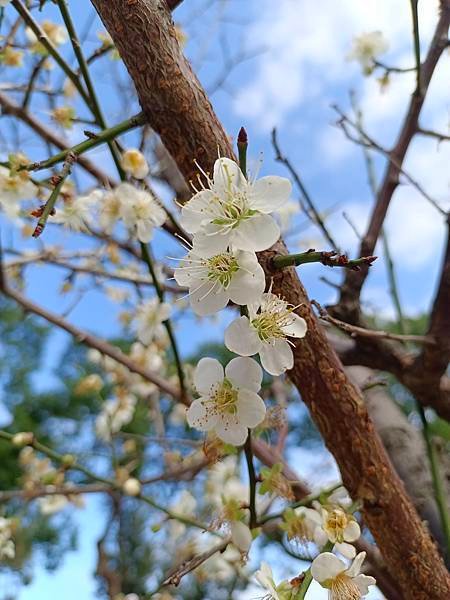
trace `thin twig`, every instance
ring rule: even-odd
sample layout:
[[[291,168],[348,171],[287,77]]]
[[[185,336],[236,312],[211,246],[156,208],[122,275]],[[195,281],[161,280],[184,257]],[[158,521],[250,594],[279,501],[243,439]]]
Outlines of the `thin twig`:
[[[251,530],[256,527],[258,520],[256,510],[256,475],[253,462],[252,442],[251,435],[251,430],[249,429],[244,448],[245,456],[247,464],[249,479],[249,509],[250,515],[249,526]]]
[[[288,158],[282,154],[282,152],[278,142],[276,129],[272,129],[272,144],[275,151],[275,159],[285,165],[294,180],[302,195],[307,206],[305,206],[301,201],[301,206],[306,215],[308,215],[312,222],[317,225],[322,232],[325,238],[334,249],[338,249],[338,246],[332,237],[319,213],[314,204],[310,195],[306,189],[298,173]]]
[[[335,326],[341,330],[347,333],[352,337],[378,338],[399,341],[405,343],[412,342],[424,345],[435,345],[436,343],[431,337],[416,335],[396,334],[380,330],[372,330],[349,324],[331,316],[317,301],[311,299],[311,304],[317,308],[321,319]]]

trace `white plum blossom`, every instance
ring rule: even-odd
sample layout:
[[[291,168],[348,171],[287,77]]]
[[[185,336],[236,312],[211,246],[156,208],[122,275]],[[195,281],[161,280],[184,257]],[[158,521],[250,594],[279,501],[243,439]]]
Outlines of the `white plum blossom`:
[[[352,48],[347,57],[348,60],[354,60],[358,61],[366,74],[370,74],[374,66],[373,61],[380,55],[388,51],[389,45],[382,32],[380,31],[374,31],[372,32],[362,34],[354,38]]]
[[[11,520],[0,516],[0,560],[7,559],[13,559],[15,555],[15,547],[14,543],[12,539],[12,524]]]
[[[265,600],[290,600],[294,597],[292,585],[286,579],[276,586],[271,568],[266,562],[262,562],[259,570],[254,574],[255,578],[260,585],[266,592],[263,598]]]
[[[130,478],[129,478],[123,483],[122,488],[125,494],[131,496],[137,496],[140,494],[142,487],[140,481],[137,479],[132,477]]]
[[[242,316],[231,323],[225,331],[225,344],[228,349],[242,356],[250,356],[259,353],[263,368],[272,375],[280,375],[293,367],[293,354],[289,337],[300,338],[305,336],[307,329],[306,321],[294,312],[294,307],[270,292],[263,294],[258,302],[248,304],[248,316]]]
[[[322,527],[327,536],[329,541],[334,543],[341,544],[345,542],[353,542],[360,538],[361,532],[359,524],[354,517],[338,507],[332,508],[327,508],[321,507]]]
[[[239,305],[244,305],[256,301],[264,291],[265,285],[265,274],[254,253],[242,251],[224,251],[213,256],[205,257],[198,254],[195,247],[180,262],[180,266],[174,270],[174,278],[180,286],[189,287],[189,301],[194,313],[200,316],[210,315],[226,307],[230,300]]]
[[[58,494],[52,494],[38,499],[38,503],[41,514],[46,515],[51,515],[56,513],[64,509],[69,502],[68,498],[64,495]]]
[[[65,201],[61,208],[56,208],[55,215],[51,218],[51,222],[61,224],[65,227],[74,231],[81,232],[88,231],[93,221],[93,216],[92,212],[94,207],[101,199],[103,194],[100,190],[94,190],[90,194]]]
[[[99,220],[100,228],[107,234],[111,234],[115,226],[120,219],[122,214],[122,200],[120,195],[114,190],[110,190],[104,194],[102,201],[99,206]]]
[[[375,585],[376,581],[373,577],[360,574],[361,567],[366,555],[364,552],[359,553],[349,567],[335,555],[329,552],[324,552],[314,559],[311,566],[311,574],[316,581],[329,590],[329,600],[358,600],[368,594],[368,589],[370,585]]]
[[[262,422],[265,416],[266,409],[263,401],[257,393],[261,387],[263,373],[261,368],[253,359],[237,357],[231,360],[224,370],[219,361],[212,358],[202,358],[197,365],[194,375],[194,385],[201,397],[192,403],[187,412],[187,420],[190,426],[203,431],[214,431],[224,442],[238,446],[244,443],[248,434],[248,428],[253,428]]]
[[[195,242],[198,248],[207,253],[212,254],[225,251],[231,246],[236,249],[254,252],[267,249],[278,240],[280,233],[279,226],[269,214],[278,210],[288,201],[291,190],[291,184],[288,179],[275,176],[264,177],[255,181],[248,182],[236,163],[226,158],[220,158],[215,162],[213,180],[208,178],[208,187],[199,191],[182,208],[180,221],[185,230],[195,235]]]
[[[149,171],[149,167],[147,162],[143,154],[139,150],[135,149],[129,149],[124,152],[121,161],[121,165],[124,170],[133,177],[137,179],[144,179],[148,175]]]
[[[136,312],[136,317],[137,337],[142,344],[147,345],[151,343],[155,338],[159,338],[163,336],[165,332],[162,323],[169,318],[171,311],[171,307],[168,303],[160,302],[156,297],[146,301],[138,306]]]
[[[111,437],[111,433],[115,433],[132,420],[134,413],[136,402],[136,398],[133,394],[128,394],[120,388],[117,392],[117,397],[106,401],[103,406],[101,411],[96,420],[96,432],[99,438],[105,441],[109,441]]]
[[[251,531],[247,525],[241,521],[231,521],[230,526],[231,540],[236,547],[243,553],[248,553],[250,547],[253,540],[252,536]]]
[[[34,198],[38,192],[38,188],[31,182],[27,171],[14,172],[0,164],[0,207],[8,218],[12,220],[17,219],[20,213],[20,201]]]
[[[40,25],[42,30],[49,40],[54,46],[62,45],[68,41],[68,34],[65,27],[48,20],[44,20]],[[33,46],[32,51],[42,53],[46,53],[40,43],[34,31],[30,27],[26,27],[25,32],[26,37]]]
[[[115,190],[115,194],[122,200],[122,205],[121,216],[125,224],[137,237],[142,243],[147,243],[153,238],[153,228],[162,226],[166,219],[166,213],[151,194],[147,190],[138,189],[127,183],[121,183]]]

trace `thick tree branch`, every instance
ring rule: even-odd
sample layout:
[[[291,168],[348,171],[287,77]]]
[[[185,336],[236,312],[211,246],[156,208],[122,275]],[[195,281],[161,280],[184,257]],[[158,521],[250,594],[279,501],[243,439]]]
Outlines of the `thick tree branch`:
[[[273,276],[268,265],[275,254],[286,254],[286,247],[280,241],[271,250],[260,254],[261,263],[273,279],[273,291],[300,308],[299,312],[308,322],[308,334],[295,348],[295,365],[289,375],[300,391],[329,448],[339,464],[344,483],[353,497],[362,500],[364,519],[370,528],[389,567],[399,584],[406,600],[440,600],[450,594],[450,580],[435,546],[421,522],[389,460],[369,418],[360,394],[346,377],[338,360],[310,308],[306,293],[293,268],[287,268]],[[152,127],[159,135],[187,181],[196,177],[195,158],[206,171],[211,171],[217,155],[233,156],[229,141],[191,68],[181,53],[167,6],[163,0],[136,0],[132,3],[125,3],[121,0],[92,0],[114,41],[134,81],[142,107]],[[372,252],[363,251],[363,256]]]

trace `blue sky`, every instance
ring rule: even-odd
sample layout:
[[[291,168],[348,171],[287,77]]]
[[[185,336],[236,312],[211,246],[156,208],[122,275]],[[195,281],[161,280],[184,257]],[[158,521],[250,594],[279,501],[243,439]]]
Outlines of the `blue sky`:
[[[250,137],[249,162],[256,166],[261,154],[264,161],[260,174],[288,175],[275,160],[270,141],[270,129],[276,125],[283,150],[295,164],[320,211],[331,213],[328,222],[342,249],[355,253],[358,241],[342,214],[347,213],[359,232],[364,232],[372,201],[360,149],[349,143],[334,124],[336,116],[330,105],[334,103],[349,111],[349,89],[355,90],[369,133],[385,146],[392,144],[414,85],[413,75],[393,75],[388,89],[382,94],[375,77],[363,78],[358,64],[345,61],[353,36],[380,28],[391,43],[386,63],[411,67],[412,59],[409,6],[408,0],[322,0],[320,7],[311,0],[228,0],[216,0],[204,14],[205,0],[186,0],[175,14],[176,20],[187,25],[188,39],[187,52],[207,90],[221,73],[220,50],[226,46],[236,55],[242,52],[256,56],[238,66],[226,81],[226,85],[212,96],[213,105],[231,137],[244,125]],[[414,315],[429,308],[433,295],[445,233],[442,217],[410,186],[402,185],[395,195],[386,224],[406,312]],[[89,573],[93,570],[94,542],[98,534],[98,509],[95,499],[89,499],[87,509],[79,514],[82,534],[80,551],[66,558],[62,569],[49,577],[37,565],[35,583],[20,592],[19,600],[38,600],[64,592],[64,600],[95,599],[95,587]],[[449,208],[448,149],[431,139],[417,138],[408,153],[406,167],[445,208]],[[91,290],[69,315],[73,322],[105,336],[117,332],[117,306],[110,304],[106,311],[104,294]],[[450,58],[445,54],[433,80],[421,125],[448,133],[450,109],[448,94]],[[29,271],[27,293],[51,309],[61,311],[73,300],[60,298],[61,270],[46,267]],[[385,263],[381,257],[372,268],[363,296],[368,310],[384,318],[394,314],[387,289]],[[335,271],[325,273],[323,268],[308,264],[299,271],[311,297],[325,304],[334,301],[334,290],[318,279],[323,274],[338,283],[341,275]],[[177,330],[184,355],[190,353],[201,339],[220,339],[222,329],[188,319],[180,323]],[[121,98],[112,97],[111,74],[98,65],[93,70],[98,91],[107,108],[110,123],[124,118]],[[292,250],[328,249],[318,231],[301,216],[295,221],[298,232],[289,237]],[[37,381],[43,388],[51,383],[51,371],[66,343],[66,334],[55,332],[47,349],[46,368]],[[45,243],[59,243],[66,249],[86,248],[85,237],[61,234],[49,226]],[[424,49],[435,22],[437,2],[419,3]],[[69,3],[82,30],[90,19],[92,8],[88,0]],[[2,241],[35,249],[35,240],[23,241],[17,231],[2,223]],[[180,252],[163,232],[154,240],[160,257]],[[106,151],[98,150],[91,153],[113,172]],[[95,33],[102,26],[94,24],[85,46],[96,48]],[[81,139],[82,126],[71,134],[72,142]],[[375,157],[378,176],[382,173],[383,161]],[[38,107],[39,117],[46,119],[46,106]],[[30,155],[38,151],[32,140],[28,141]],[[119,65],[112,65],[123,80],[127,81]],[[131,133],[124,139],[130,146],[135,138]],[[324,595],[318,590],[310,597],[319,599]],[[47,13],[56,15],[56,9],[50,6]]]

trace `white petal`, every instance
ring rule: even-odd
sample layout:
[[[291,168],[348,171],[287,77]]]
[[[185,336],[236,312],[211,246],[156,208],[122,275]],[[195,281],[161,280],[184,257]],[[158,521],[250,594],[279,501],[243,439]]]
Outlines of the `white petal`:
[[[137,223],[137,236],[139,240],[143,243],[148,243],[153,237],[153,225],[151,221],[146,219],[147,220],[139,220]]]
[[[259,353],[262,366],[268,373],[276,376],[281,374],[293,367],[294,361],[292,350],[289,344],[285,340],[279,339],[274,340],[263,344]]]
[[[320,583],[324,582],[330,579],[334,579],[337,575],[345,571],[346,565],[338,558],[333,554],[329,552],[324,552],[314,559],[311,565],[311,573],[314,579]]]
[[[256,361],[250,358],[244,357],[238,357],[231,360],[225,368],[225,375],[231,382],[236,389],[245,389],[256,392],[260,391],[263,375],[263,371]]]
[[[233,246],[238,249],[256,252],[265,250],[269,248],[279,239],[280,233],[279,227],[273,218],[268,215],[262,214],[257,214],[241,222],[232,232],[231,241]]]
[[[261,347],[262,343],[254,327],[251,326],[248,317],[242,316],[232,322],[225,331],[225,346],[231,351],[241,356],[251,356],[258,353]]]
[[[353,542],[360,538],[361,532],[359,524],[355,521],[353,520],[348,523],[348,524],[344,530],[343,534],[344,536],[344,540],[348,542]]]
[[[207,281],[198,288],[191,291],[189,295],[190,306],[196,315],[203,316],[211,315],[223,309],[228,304],[229,298],[229,294],[223,288],[211,281]]]
[[[186,414],[187,421],[190,426],[201,431],[208,431],[212,429],[216,426],[218,418],[217,414],[207,410],[207,409],[204,403],[207,399],[201,398],[194,401],[189,408]]]
[[[362,574],[353,578],[353,581],[357,586],[362,596],[365,596],[369,591],[369,586],[376,584],[376,579],[372,577]]]
[[[342,543],[336,543],[334,547],[334,551],[335,550],[344,556],[345,558],[350,559],[354,559],[356,555],[356,551],[354,547],[350,544],[344,542]]]
[[[202,190],[193,196],[182,208],[180,218],[180,224],[188,233],[196,233],[201,228],[202,224],[208,221],[208,209],[210,202],[214,195],[210,190]]]
[[[249,527],[240,521],[233,521],[230,526],[231,532],[231,537],[232,541],[237,547],[241,551],[246,553],[250,548],[252,541],[252,535]]]
[[[230,241],[230,233],[224,234],[220,232],[220,228],[213,224],[208,224],[195,233],[193,241],[193,250],[198,256],[206,258],[220,254],[227,251]]]
[[[313,534],[314,541],[319,548],[322,548],[328,541],[328,537],[324,530],[319,526],[317,526],[314,531],[314,536]]]
[[[257,261],[256,257],[253,253],[245,252],[239,252],[236,256],[240,268],[233,277],[228,288],[228,292],[231,300],[237,304],[244,305],[258,301],[265,288],[265,275],[263,270]]]
[[[303,514],[307,519],[311,521],[316,525],[321,526],[322,522],[322,518],[320,514],[314,509],[303,507],[299,507],[299,509],[296,509],[296,512],[301,509],[300,515],[301,514]]]
[[[292,190],[291,182],[286,178],[275,176],[268,176],[257,180],[251,188],[250,199],[252,209],[256,209],[263,213],[270,213],[278,210],[284,206],[288,201]]]
[[[350,577],[355,577],[360,573],[361,567],[364,561],[366,556],[366,552],[360,552],[356,557],[351,566],[346,570],[346,574]]]
[[[255,393],[255,392],[247,390],[240,390],[238,394],[238,399],[236,404],[237,410],[237,415],[239,422],[249,428],[253,428],[260,424],[264,420],[266,412],[266,408],[264,403],[260,396]]]
[[[226,443],[236,446],[241,446],[247,438],[248,432],[248,428],[238,423],[234,417],[230,416],[227,416],[219,419],[215,427],[215,431],[218,437]]]
[[[216,161],[214,167],[214,189],[219,192],[226,192],[235,186],[240,187],[247,186],[246,181],[237,163],[227,158],[221,158]]]
[[[203,271],[200,267],[194,269],[193,260],[197,266],[199,258],[192,253],[188,253],[184,258],[180,259],[179,267],[175,268],[174,273],[174,278],[179,285],[185,287],[192,287],[195,289],[201,282],[201,276],[206,276],[206,267]]]
[[[194,372],[194,385],[199,394],[207,396],[210,394],[212,388],[223,381],[224,377],[224,371],[222,366],[219,361],[213,358],[205,357],[199,361]]]
[[[292,323],[282,328],[284,333],[289,337],[302,338],[304,337],[307,331],[307,324],[305,320],[301,317],[295,314],[296,313],[291,313]]]

